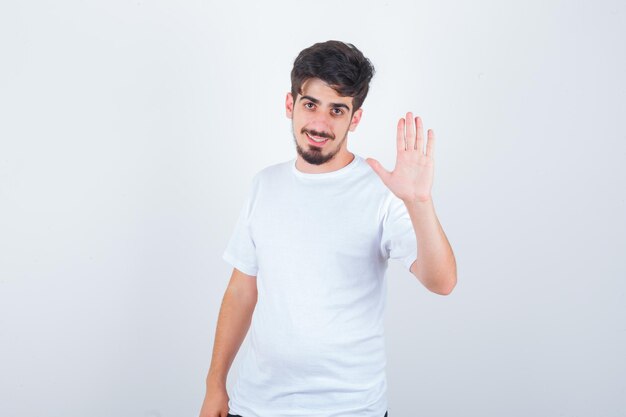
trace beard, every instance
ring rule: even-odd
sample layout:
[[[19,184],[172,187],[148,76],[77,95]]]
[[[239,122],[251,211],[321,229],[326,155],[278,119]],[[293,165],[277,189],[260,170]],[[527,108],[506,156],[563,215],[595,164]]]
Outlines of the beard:
[[[339,151],[348,134],[349,129],[347,129],[343,137],[335,147],[334,149],[325,154],[323,152],[323,148],[312,145],[308,145],[306,149],[299,145],[293,126],[293,119],[292,122],[292,133],[297,152],[306,162],[315,165],[320,165],[332,160]],[[335,138],[331,137],[327,134],[320,135],[319,132],[309,132],[314,135],[329,138],[329,141],[334,142]],[[305,134],[306,130],[304,128],[301,133]],[[327,148],[328,144],[326,144]]]

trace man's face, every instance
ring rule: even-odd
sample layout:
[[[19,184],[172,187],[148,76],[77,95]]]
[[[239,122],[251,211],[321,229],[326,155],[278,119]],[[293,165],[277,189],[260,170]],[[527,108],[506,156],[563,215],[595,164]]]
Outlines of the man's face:
[[[346,139],[349,131],[354,131],[360,120],[362,109],[358,109],[353,115],[352,97],[342,97],[326,83],[319,79],[313,78],[305,81],[302,86],[302,94],[298,94],[294,99],[291,93],[287,94],[286,103],[287,117],[292,120],[292,125],[294,140],[298,154],[309,164],[320,165],[329,161],[339,154],[348,153]]]

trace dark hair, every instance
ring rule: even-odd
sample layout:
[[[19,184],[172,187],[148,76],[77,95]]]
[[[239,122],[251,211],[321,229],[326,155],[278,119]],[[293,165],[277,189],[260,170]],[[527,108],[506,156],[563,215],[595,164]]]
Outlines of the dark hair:
[[[304,82],[311,78],[317,78],[325,82],[341,96],[348,97],[353,97],[353,112],[360,108],[368,93],[370,81],[375,73],[373,65],[354,45],[334,40],[330,40],[322,43],[317,43],[301,51],[295,60],[291,74],[291,92],[295,101],[298,94],[302,93],[301,89]]]

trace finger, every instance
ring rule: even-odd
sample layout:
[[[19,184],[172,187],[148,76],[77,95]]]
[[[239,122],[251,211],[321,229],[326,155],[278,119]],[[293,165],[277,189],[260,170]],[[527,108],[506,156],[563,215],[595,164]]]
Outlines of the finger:
[[[405,122],[403,118],[402,118],[398,121],[397,128],[397,150],[398,152],[406,150],[406,146],[404,134],[405,125],[404,121]]]
[[[415,149],[415,128],[413,119],[413,115],[410,111],[406,115],[406,149],[411,150]]]
[[[428,139],[426,149],[426,155],[432,158],[433,158],[435,139],[435,135],[433,130],[432,129],[428,129]]]
[[[423,126],[421,118],[418,115],[415,119],[416,129],[417,130],[416,134],[416,138],[415,149],[418,150],[422,155],[424,152],[424,143],[423,130]]]
[[[378,161],[372,158],[366,158],[366,161],[375,172],[375,173],[379,175],[379,176],[385,185],[388,181],[391,174],[391,173],[384,168]]]

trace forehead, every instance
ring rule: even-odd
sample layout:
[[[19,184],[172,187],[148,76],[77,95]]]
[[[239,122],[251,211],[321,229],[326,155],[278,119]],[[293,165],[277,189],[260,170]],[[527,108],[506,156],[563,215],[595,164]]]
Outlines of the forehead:
[[[301,88],[302,92],[301,96],[310,96],[324,103],[342,103],[351,106],[353,97],[341,96],[331,87],[325,82],[317,78],[312,78],[307,80],[303,83]]]

